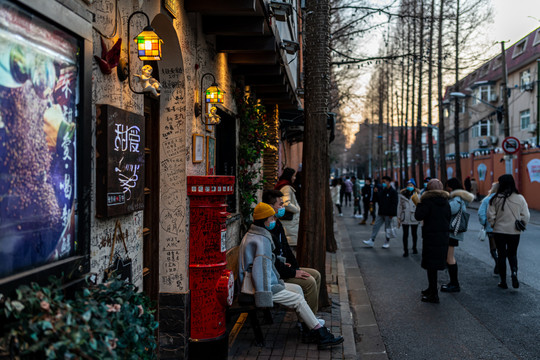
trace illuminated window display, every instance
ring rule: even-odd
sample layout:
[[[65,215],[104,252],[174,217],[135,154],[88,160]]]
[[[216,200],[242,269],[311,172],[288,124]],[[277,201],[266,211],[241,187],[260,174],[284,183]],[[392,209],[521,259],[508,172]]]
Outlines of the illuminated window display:
[[[76,135],[77,105],[79,100],[78,71],[78,61],[79,46],[76,38],[5,1],[0,1],[0,276],[5,276],[71,256],[76,252],[76,218],[75,211],[77,199],[76,156]]]

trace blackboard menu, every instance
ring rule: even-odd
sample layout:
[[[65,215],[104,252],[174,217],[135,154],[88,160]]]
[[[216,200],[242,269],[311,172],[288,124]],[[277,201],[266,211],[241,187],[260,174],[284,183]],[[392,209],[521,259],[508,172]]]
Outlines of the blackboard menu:
[[[133,113],[108,105],[96,105],[97,135],[97,153],[96,158],[97,162],[96,201],[97,206],[96,213],[97,217],[111,217],[130,213],[144,208],[144,161],[145,157],[144,146],[145,142],[144,133],[145,120],[144,116]]]

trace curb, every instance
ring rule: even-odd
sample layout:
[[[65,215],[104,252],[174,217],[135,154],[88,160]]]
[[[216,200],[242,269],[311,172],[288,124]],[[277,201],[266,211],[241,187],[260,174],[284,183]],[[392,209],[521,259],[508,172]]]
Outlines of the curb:
[[[341,308],[341,315],[343,334],[345,338],[344,347],[344,359],[368,359],[387,360],[388,356],[386,350],[373,310],[352,246],[352,243],[346,228],[340,219],[335,218],[337,226],[336,235],[336,240],[338,244],[337,256],[338,270],[338,280]],[[361,338],[357,343],[355,338],[354,327]],[[353,300],[350,303],[349,294]]]

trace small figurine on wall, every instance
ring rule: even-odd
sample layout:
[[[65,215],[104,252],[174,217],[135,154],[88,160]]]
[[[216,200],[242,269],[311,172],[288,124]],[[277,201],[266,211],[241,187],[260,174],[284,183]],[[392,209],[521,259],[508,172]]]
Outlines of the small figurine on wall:
[[[213,106],[212,106],[207,116],[208,122],[207,120],[207,125],[216,125],[220,123],[221,122],[221,118],[220,117],[217,113],[217,107]]]
[[[151,93],[155,97],[159,97],[159,93],[161,89],[160,83],[154,78],[151,75],[153,71],[152,67],[149,65],[144,65],[141,70],[143,74],[134,74],[134,76],[138,78],[138,80],[142,83],[143,91]]]

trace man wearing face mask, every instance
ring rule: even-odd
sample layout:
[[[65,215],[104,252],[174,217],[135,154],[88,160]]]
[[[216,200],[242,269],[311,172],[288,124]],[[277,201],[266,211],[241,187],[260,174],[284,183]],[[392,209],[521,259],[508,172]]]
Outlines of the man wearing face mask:
[[[310,268],[300,268],[296,258],[288,243],[283,227],[279,219],[285,214],[285,209],[283,199],[283,193],[278,190],[265,190],[263,193],[262,201],[273,208],[277,219],[274,228],[270,230],[275,247],[273,252],[276,256],[275,266],[281,278],[287,283],[292,283],[301,286],[304,293],[305,299],[312,311],[316,314],[318,310],[318,300],[321,282],[321,275],[317,270]]]
[[[371,236],[369,240],[364,240],[363,243],[369,247],[373,247],[375,239],[383,223],[385,224],[385,230],[392,229],[392,218],[397,215],[398,197],[397,191],[391,186],[391,178],[385,175],[382,179],[382,190],[375,188],[374,191],[374,195],[379,205],[379,211],[375,223],[373,227]],[[385,243],[381,246],[385,249],[389,249],[389,237],[386,235]],[[388,234],[387,230],[386,234]]]

